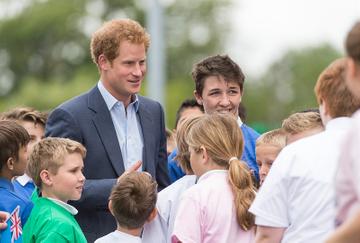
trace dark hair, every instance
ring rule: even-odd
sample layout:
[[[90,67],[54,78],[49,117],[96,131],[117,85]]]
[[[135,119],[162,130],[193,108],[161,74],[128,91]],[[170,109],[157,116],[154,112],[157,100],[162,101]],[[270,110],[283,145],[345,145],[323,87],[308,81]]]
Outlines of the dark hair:
[[[156,181],[152,179],[151,175],[145,172],[132,172],[121,176],[118,182],[113,189],[110,196],[112,211],[119,225],[128,229],[132,229],[141,228],[149,217],[155,207],[157,198],[157,185]]]
[[[20,148],[26,146],[30,140],[30,136],[25,129],[14,121],[8,121],[4,120],[0,122],[0,171],[10,157],[15,158],[13,159],[18,160],[18,156]]]
[[[211,76],[221,76],[228,82],[232,81],[237,83],[240,87],[241,93],[243,90],[243,86],[245,77],[239,65],[234,62],[228,55],[217,55],[211,56],[206,58],[195,64],[194,64],[192,72],[192,77],[195,83],[195,90],[201,97],[204,86],[205,79]]]
[[[203,113],[204,109],[203,106],[197,103],[198,102],[194,99],[187,99],[183,101],[178,109],[176,114],[175,129],[176,129],[180,119],[182,115],[182,113],[185,109],[190,108],[199,108]]]
[[[348,55],[358,63],[360,63],[360,21],[354,25],[348,34],[346,40],[346,50]]]
[[[32,122],[35,124],[39,124],[45,127],[47,118],[47,114],[34,109],[35,108],[27,107],[18,107],[3,113],[0,117],[1,120],[6,120],[25,121]]]

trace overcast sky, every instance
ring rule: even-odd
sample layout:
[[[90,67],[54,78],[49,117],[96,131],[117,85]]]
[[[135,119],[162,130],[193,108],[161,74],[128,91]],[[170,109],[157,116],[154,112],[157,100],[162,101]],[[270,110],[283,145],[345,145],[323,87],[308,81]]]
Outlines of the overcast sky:
[[[234,33],[228,44],[228,49],[229,53],[241,66],[245,72],[252,76],[256,76],[264,72],[267,66],[279,58],[290,48],[299,48],[307,46],[315,46],[323,42],[328,42],[338,49],[339,51],[344,52],[343,43],[347,33],[356,20],[360,20],[360,0],[236,0],[237,6],[234,10],[233,14],[234,24]]]

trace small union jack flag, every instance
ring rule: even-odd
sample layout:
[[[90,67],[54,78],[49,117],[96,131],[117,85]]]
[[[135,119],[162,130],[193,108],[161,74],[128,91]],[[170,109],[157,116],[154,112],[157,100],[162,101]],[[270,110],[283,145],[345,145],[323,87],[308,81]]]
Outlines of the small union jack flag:
[[[10,216],[11,224],[10,230],[11,232],[12,237],[11,238],[11,242],[13,243],[20,238],[21,234],[22,234],[22,230],[21,219],[19,216],[20,210],[20,206],[17,206],[11,214]]]

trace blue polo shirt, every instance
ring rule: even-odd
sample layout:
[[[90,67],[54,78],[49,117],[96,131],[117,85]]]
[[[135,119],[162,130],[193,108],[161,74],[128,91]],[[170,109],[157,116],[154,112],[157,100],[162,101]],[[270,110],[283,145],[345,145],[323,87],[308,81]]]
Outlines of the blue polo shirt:
[[[22,196],[15,193],[13,185],[10,180],[8,180],[4,178],[0,178],[0,193],[1,197],[0,202],[0,211],[4,211],[9,213],[10,215],[18,205],[20,208],[20,212],[19,214],[21,222],[21,227],[23,228],[30,214],[33,207],[33,203],[28,199]],[[5,230],[6,231],[1,231],[0,236],[2,242],[11,242],[11,238],[6,241],[4,237],[8,237],[7,231]]]
[[[243,153],[241,159],[245,161],[249,167],[251,171],[253,171],[257,181],[259,181],[259,171],[258,166],[256,162],[256,156],[255,151],[256,141],[259,135],[255,130],[245,124],[241,122],[239,117],[238,122],[243,134],[245,144]],[[186,174],[182,170],[178,164],[178,162],[174,159],[177,154],[177,148],[168,156],[168,164],[169,176],[172,183],[184,176]]]

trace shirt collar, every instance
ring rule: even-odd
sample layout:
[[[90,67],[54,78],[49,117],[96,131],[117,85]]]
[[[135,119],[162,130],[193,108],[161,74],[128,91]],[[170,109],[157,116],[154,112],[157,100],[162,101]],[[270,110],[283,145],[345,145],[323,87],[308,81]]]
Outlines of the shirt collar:
[[[129,242],[136,243],[140,243],[142,242],[140,237],[125,233],[126,232],[122,232],[118,230],[116,230],[115,229],[114,234],[118,236],[116,237],[123,240],[125,239],[129,241]]]
[[[217,169],[215,170],[211,170],[206,172],[198,178],[198,183],[203,180],[214,175],[219,174],[228,174],[228,170],[225,170]]]
[[[51,198],[48,197],[48,199],[52,201],[66,210],[73,215],[76,215],[78,212],[78,210],[74,207],[62,201],[57,199]]]
[[[24,186],[28,183],[33,182],[33,181],[25,172],[25,174],[16,178],[17,181],[23,186]]]
[[[243,123],[240,117],[238,115],[237,122],[239,126],[240,127],[241,127]]]
[[[352,118],[346,117],[340,117],[332,119],[326,124],[326,130],[342,129],[346,129],[350,127],[351,122]]]
[[[97,85],[100,92],[107,106],[109,111],[114,107],[117,102],[118,104],[118,102],[123,104],[123,102],[119,101],[114,97],[111,94],[104,86],[101,80],[100,79]],[[128,105],[133,105],[135,109],[135,112],[137,112],[139,107],[139,100],[137,95],[136,94],[132,97],[133,101]]]

